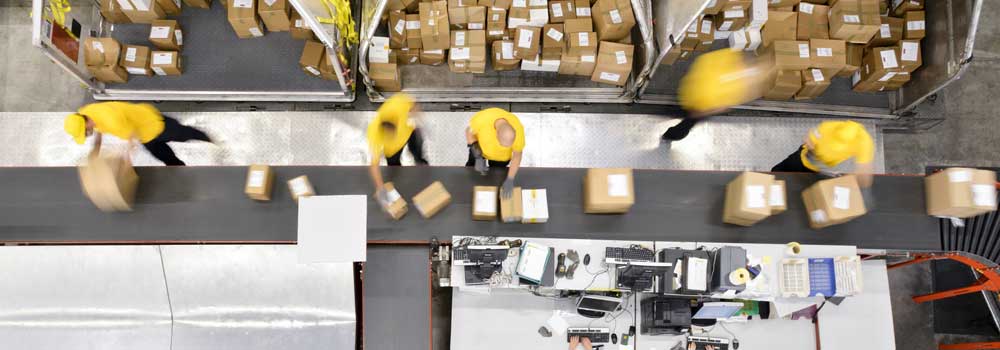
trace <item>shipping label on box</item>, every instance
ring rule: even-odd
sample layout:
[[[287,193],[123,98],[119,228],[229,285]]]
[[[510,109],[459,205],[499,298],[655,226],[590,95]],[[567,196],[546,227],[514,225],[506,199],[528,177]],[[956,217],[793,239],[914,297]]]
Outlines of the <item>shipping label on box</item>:
[[[605,41],[616,41],[624,39],[630,35],[632,29],[636,23],[635,17],[630,0],[598,0],[592,8],[593,21],[600,40]]]
[[[153,73],[150,67],[150,49],[144,46],[128,45],[125,48],[125,53],[121,61],[122,66],[124,67],[129,74],[151,76]]]
[[[785,180],[775,180],[770,189],[769,194],[769,204],[771,208],[771,216],[786,211],[787,207]]]
[[[307,176],[303,175],[292,179],[288,181],[289,192],[293,200],[297,202],[299,198],[317,195]]]
[[[473,190],[473,220],[488,221],[497,219],[497,210],[498,194],[496,186],[475,186]]]
[[[421,30],[421,23],[419,15],[415,14],[408,14],[405,16],[406,20],[405,24],[406,40],[406,46],[411,49],[422,49]]]
[[[619,86],[624,85],[631,72],[633,61],[633,55],[634,47],[630,45],[601,41],[598,48],[597,64],[591,79],[592,81]]]
[[[925,190],[928,215],[943,217],[966,218],[972,217],[997,210],[996,175],[993,171],[969,168],[949,168],[931,175],[925,178]]]
[[[515,57],[521,59],[532,59],[540,53],[540,44],[541,28],[529,27],[521,27],[516,29],[514,40],[515,47],[514,52]]]
[[[810,226],[816,229],[847,222],[866,213],[866,208],[855,175],[847,175],[840,177],[819,181],[803,192],[802,196],[810,218]]]
[[[905,26],[903,38],[909,40],[918,40],[923,38],[926,32],[925,11],[910,11],[905,13],[904,19],[905,21]]]
[[[169,51],[152,51],[151,53],[150,68],[158,75],[164,76],[169,75],[182,75],[181,58],[179,52]]]
[[[401,219],[408,211],[407,203],[406,202],[395,188],[393,182],[386,182],[383,187],[388,199],[384,202],[378,199],[377,194],[375,197],[382,210],[395,220]]]

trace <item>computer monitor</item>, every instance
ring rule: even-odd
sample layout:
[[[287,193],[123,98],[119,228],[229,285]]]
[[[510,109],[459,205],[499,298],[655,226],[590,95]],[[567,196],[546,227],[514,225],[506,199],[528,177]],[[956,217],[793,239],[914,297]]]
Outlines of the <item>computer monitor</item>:
[[[671,297],[664,297],[660,296],[643,300],[640,304],[640,308],[642,320],[640,330],[641,334],[655,335],[674,334],[683,334],[691,325],[691,299]]]
[[[621,266],[617,266],[617,288],[639,292],[643,292],[652,291],[654,284],[659,280],[665,278],[672,278],[673,270],[672,264],[666,263],[651,263],[637,264],[639,263]]]
[[[613,297],[597,295],[582,295],[578,301],[577,308],[577,313],[584,317],[597,318],[602,317],[609,313],[616,311],[622,303],[622,299],[619,297]]]

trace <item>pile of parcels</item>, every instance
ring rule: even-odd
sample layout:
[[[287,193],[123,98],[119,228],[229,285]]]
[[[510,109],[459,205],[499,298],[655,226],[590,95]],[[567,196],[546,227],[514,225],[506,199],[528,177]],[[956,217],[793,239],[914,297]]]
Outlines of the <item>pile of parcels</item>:
[[[945,218],[968,218],[997,210],[996,174],[992,171],[968,168],[948,168],[925,178],[925,192],[927,215]],[[726,186],[723,222],[743,226],[751,226],[771,216],[784,212],[787,208],[785,182],[770,174],[744,172]],[[865,203],[855,175],[848,175],[818,181],[800,192],[811,229],[818,229],[848,222],[867,213]]]
[[[440,65],[446,62],[453,73],[485,73],[487,60],[491,57],[493,69],[497,71],[518,70],[552,72],[567,75],[589,76],[595,82],[623,86],[632,71],[634,48],[631,44],[631,33],[636,22],[630,0],[491,0],[457,0],[422,2],[415,0],[389,0],[387,22],[389,37],[373,37],[369,51],[369,75],[381,91],[397,91],[401,89],[399,66],[413,64]]]
[[[546,189],[523,189],[515,186],[509,199],[500,198],[498,186],[473,186],[472,191],[471,212],[473,221],[495,221],[499,217],[504,223],[546,223],[549,217]],[[628,212],[635,200],[632,169],[622,168],[610,168],[608,169],[589,169],[583,180],[584,194],[584,212],[590,214],[619,214]],[[452,196],[440,181],[435,181],[412,197],[412,204],[424,219],[428,219],[445,209],[452,201]],[[247,174],[245,192],[249,198],[261,201],[270,201],[275,175],[274,169],[266,165],[251,165]],[[379,201],[382,210],[395,220],[403,218],[408,211],[409,205],[392,182],[384,184],[387,195],[386,202]],[[288,181],[289,193],[296,202],[301,197],[316,195],[316,191],[306,176],[299,176]]]
[[[149,42],[157,49],[152,51],[149,46],[133,45],[123,45],[111,38],[89,38],[84,41],[85,66],[97,80],[107,83],[127,83],[129,74],[149,76],[155,75],[182,75],[181,54],[183,43],[183,31],[177,20],[169,20],[165,17],[181,14],[181,0],[100,0],[100,11],[103,18],[111,23],[122,24],[150,24]],[[307,41],[306,50],[317,45],[313,32],[286,0],[224,0],[227,10],[227,19],[239,39],[262,37],[266,31],[274,32],[289,31],[293,38]],[[211,0],[183,0],[187,6],[205,9],[211,8]],[[320,67],[317,55],[316,67]]]
[[[696,51],[708,51],[716,40],[728,40],[730,49],[755,52],[766,67],[766,81],[761,88],[763,97],[770,100],[811,99],[820,96],[829,86],[834,77],[850,78],[854,92],[876,92],[897,89],[910,80],[910,74],[922,65],[920,41],[925,35],[924,0],[713,0],[702,16],[689,27],[682,40],[667,53],[664,63],[669,64],[690,58]]]

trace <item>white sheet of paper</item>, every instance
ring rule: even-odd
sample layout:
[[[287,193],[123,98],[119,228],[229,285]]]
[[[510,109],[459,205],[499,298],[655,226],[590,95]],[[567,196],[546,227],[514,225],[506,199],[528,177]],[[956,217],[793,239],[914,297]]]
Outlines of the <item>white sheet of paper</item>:
[[[505,59],[513,59],[513,43],[509,42],[502,42],[501,45],[502,58]]]
[[[833,207],[838,209],[845,210],[850,209],[850,189],[845,187],[838,186],[834,186],[833,197]]]
[[[613,197],[625,197],[629,195],[628,186],[628,177],[624,174],[612,174],[607,176],[608,190],[608,196]]]
[[[178,45],[183,45],[183,35],[181,30],[179,29],[175,29],[175,31],[174,31],[177,44]]]
[[[607,72],[601,72],[599,76],[600,80],[603,80],[617,83],[621,76],[620,74]]]
[[[890,38],[891,36],[891,29],[889,24],[881,24],[880,27],[880,38]]]
[[[581,56],[581,62],[586,62],[591,63],[595,62],[595,56],[589,55],[584,55],[586,56]]]
[[[467,33],[460,31],[456,32],[455,33],[455,46],[465,46],[465,34]]]
[[[819,209],[811,211],[810,213],[810,217],[813,222],[820,223],[827,221],[827,219],[826,215],[824,211],[820,209]]]
[[[297,242],[299,263],[337,263],[366,261],[367,225],[367,195],[343,195],[341,196],[316,196],[300,198],[298,204],[298,225]]]
[[[814,9],[813,5],[809,3],[800,3],[799,6],[799,11],[803,13],[812,14]]]
[[[126,53],[125,60],[128,62],[135,62],[135,61],[137,57],[137,49],[134,47],[130,47],[126,49]]]
[[[152,59],[152,64],[159,65],[166,65],[171,63],[173,58],[173,53],[154,53]]]
[[[552,13],[554,17],[563,17],[563,12],[561,4],[557,3],[551,5],[551,7]]]
[[[152,39],[165,39],[169,37],[170,33],[170,27],[164,26],[155,26],[150,29],[150,33],[149,38]]]
[[[532,46],[533,31],[524,29],[519,29],[519,33],[518,48],[531,48]]]
[[[581,33],[578,33],[578,39],[580,46],[584,47],[589,46],[589,37],[588,33],[583,32],[579,32]]]
[[[563,33],[558,30],[554,28],[550,28],[546,33],[546,35],[556,41],[560,41],[563,37]]]
[[[623,65],[627,63],[627,57],[625,52],[623,51],[616,51],[615,54],[616,60],[616,64],[621,65]]]
[[[974,205],[979,206],[997,206],[996,197],[996,191],[994,185],[974,184],[971,189],[973,196],[973,201]]]
[[[616,9],[609,11],[610,20],[611,18],[612,23],[617,24],[619,24],[623,22],[620,12]]]
[[[475,200],[474,207],[477,212],[490,213],[495,213],[496,211],[498,197],[497,196],[497,192],[489,191],[476,191],[475,196]]]
[[[798,46],[799,54],[800,58],[808,58],[810,57],[809,48],[809,44],[798,44]]]
[[[151,68],[157,76],[158,75],[163,76],[167,75],[165,71],[162,68],[158,67],[151,67]]]
[[[265,172],[260,170],[251,171],[248,182],[248,187],[253,187],[258,188],[263,187],[265,180]]]
[[[781,206],[785,205],[785,195],[782,190],[782,186],[778,185],[771,185],[769,199],[769,206]]]
[[[898,67],[898,63],[896,57],[895,51],[891,50],[884,50],[879,52],[884,69],[885,68],[894,68]]]
[[[913,42],[903,42],[901,46],[901,59],[904,61],[909,61],[914,62],[918,60],[919,43]]]
[[[908,22],[907,23],[907,29],[910,30],[924,30],[925,28],[925,21],[910,21]]]
[[[231,0],[233,3],[233,7],[240,8],[252,8],[252,5],[254,0]]]
[[[765,197],[765,187],[760,185],[752,185],[745,187],[746,204],[747,208],[763,208],[767,205],[767,201]]]
[[[126,69],[129,74],[140,75],[144,75],[146,74],[146,70],[142,68],[132,67],[126,67]]]
[[[471,55],[470,51],[471,49],[467,47],[457,47],[450,50],[451,58],[453,60],[469,60]]]
[[[844,15],[843,17],[843,21],[847,23],[860,23],[860,17],[856,15]]]
[[[819,57],[832,57],[833,55],[832,48],[816,48],[816,55]]]
[[[578,17],[590,17],[591,15],[591,8],[587,7],[579,7],[576,9],[576,13]]]
[[[811,69],[811,72],[814,79],[814,81],[820,82],[825,80],[821,70],[817,69]]]
[[[971,181],[971,172],[964,170],[960,170],[956,171],[949,171],[948,174],[949,182],[967,182]]]

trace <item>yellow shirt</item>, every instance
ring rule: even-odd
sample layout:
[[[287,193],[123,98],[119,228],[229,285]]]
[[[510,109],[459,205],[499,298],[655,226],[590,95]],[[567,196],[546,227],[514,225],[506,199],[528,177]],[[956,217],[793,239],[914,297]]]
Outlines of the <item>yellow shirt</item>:
[[[367,134],[370,150],[374,158],[379,157],[379,154],[390,157],[395,155],[403,149],[412,134],[414,127],[408,118],[411,109],[414,103],[413,99],[406,95],[402,94],[395,94],[385,102],[382,105],[376,112],[376,117],[370,123],[367,130]],[[388,139],[384,137],[381,123],[389,123],[394,125],[396,129],[395,136]]]
[[[470,129],[473,135],[475,135],[486,159],[501,162],[510,160],[513,152],[520,152],[524,149],[525,145],[524,129],[518,118],[513,114],[505,110],[498,108],[490,108],[476,113],[472,118],[470,122]],[[509,147],[505,147],[501,145],[498,139],[495,123],[498,119],[504,119],[512,126],[516,133],[514,143]]]
[[[812,163],[806,154],[810,154],[817,160],[827,167],[834,167],[849,159],[854,158],[857,164],[868,164],[874,159],[874,144],[872,138],[861,124],[851,121],[827,121],[821,123],[817,128],[811,131],[809,137],[814,146],[810,150],[806,145],[800,154],[803,163],[806,167],[815,171],[820,171],[820,167]]]
[[[124,102],[101,102],[87,105],[79,109],[77,113],[85,116],[94,122],[96,131],[113,135],[122,139],[128,140],[134,136],[143,144],[153,140],[164,131],[164,123],[161,114],[155,107],[149,104],[136,104]]]

